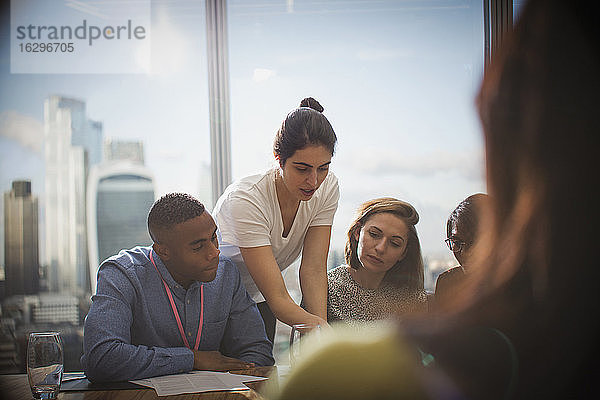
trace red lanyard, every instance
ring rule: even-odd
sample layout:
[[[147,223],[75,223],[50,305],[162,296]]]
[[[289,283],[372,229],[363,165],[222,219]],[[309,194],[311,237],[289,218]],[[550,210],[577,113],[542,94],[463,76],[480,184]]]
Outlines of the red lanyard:
[[[152,252],[154,251],[150,250],[149,254],[151,262],[157,271],[165,288],[168,298],[169,298],[173,314],[174,314],[181,336],[186,347],[191,348],[186,338],[184,330],[181,322],[180,317],[173,299],[171,291],[159,271],[153,259]],[[201,334],[203,322],[203,285],[201,285],[201,307],[200,318],[196,340],[195,345],[193,350],[198,350]]]

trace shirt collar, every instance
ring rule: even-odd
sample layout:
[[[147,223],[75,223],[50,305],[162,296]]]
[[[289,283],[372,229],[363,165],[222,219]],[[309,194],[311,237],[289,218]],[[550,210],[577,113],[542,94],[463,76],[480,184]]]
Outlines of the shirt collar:
[[[162,277],[167,284],[170,289],[180,291],[180,290],[185,292],[186,290],[183,286],[176,282],[168,270],[166,266],[158,254],[150,246],[150,250],[152,253],[153,259]],[[192,289],[199,285],[199,281],[195,281],[189,286],[188,290]],[[149,259],[151,268],[154,269],[150,260]],[[148,254],[148,259],[150,256]]]

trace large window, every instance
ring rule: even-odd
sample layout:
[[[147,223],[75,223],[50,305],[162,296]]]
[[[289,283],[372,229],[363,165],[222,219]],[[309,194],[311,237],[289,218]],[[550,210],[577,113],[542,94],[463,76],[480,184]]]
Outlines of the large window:
[[[346,230],[359,203],[375,197],[392,196],[413,203],[421,216],[418,228],[427,269],[426,284],[431,290],[436,274],[454,261],[443,243],[446,218],[457,203],[472,193],[485,191],[481,134],[473,102],[481,78],[484,58],[482,1],[473,0],[371,1],[343,0],[318,1],[270,0],[255,1],[229,0],[228,11],[232,175],[235,180],[273,166],[272,141],[284,116],[308,95],[319,99],[340,140],[331,169],[340,180],[341,198],[334,224],[329,267],[341,263]],[[62,269],[81,282],[82,266],[90,261],[78,253],[67,269],[49,254],[69,237],[50,233],[47,223],[65,199],[85,201],[84,179],[98,161],[99,153],[91,148],[101,135],[105,161],[126,158],[145,167],[153,181],[154,198],[171,191],[190,192],[212,207],[205,9],[204,1],[180,0],[151,0],[151,66],[143,73],[18,74],[10,72],[10,15],[8,5],[3,6],[0,33],[0,191],[9,193],[13,180],[31,180],[31,194],[39,199],[39,246],[42,288],[65,279],[55,274]],[[121,2],[101,1],[82,8],[81,2],[61,2],[52,13],[75,13],[83,19],[102,14],[103,4],[116,8]],[[48,184],[47,176],[62,176],[61,171],[76,171],[77,194],[60,192],[61,185]],[[76,232],[71,246],[87,253],[81,212],[69,231]],[[69,129],[67,142],[46,143],[49,133],[56,134]],[[70,128],[58,115],[60,107],[71,108]],[[290,288],[294,291],[294,270],[288,274]],[[0,249],[0,266],[4,265],[4,247]],[[126,10],[116,16],[128,19]],[[75,164],[89,169],[73,169]]]
[[[135,27],[142,7],[150,11],[149,25],[145,25],[148,35],[151,64],[145,64],[142,73],[109,73],[11,73],[11,16],[10,1],[2,2],[0,26],[0,214],[0,271],[13,266],[4,253],[4,194],[10,192],[13,181],[31,181],[31,194],[39,203],[39,253],[42,291],[54,292],[52,301],[35,296],[3,303],[0,330],[0,343],[11,343],[16,336],[14,355],[17,365],[0,366],[0,372],[24,372],[24,365],[17,355],[24,354],[27,330],[49,330],[36,315],[46,315],[46,303],[65,306],[82,320],[90,300],[89,266],[93,272],[99,261],[90,261],[89,250],[94,249],[98,259],[117,252],[132,243],[114,242],[118,235],[107,235],[108,224],[112,230],[119,223],[128,225],[118,231],[132,241],[148,244],[144,219],[154,198],[171,191],[189,192],[210,204],[210,150],[204,1],[168,0],[45,2],[14,0],[28,24],[81,26],[85,20],[87,25],[126,25],[129,19]],[[48,317],[57,324],[52,328],[61,331],[67,349],[66,370],[80,370],[81,326],[72,326],[72,320],[58,314]],[[96,220],[96,245],[90,244],[90,225],[86,226],[86,210],[98,211],[89,221]],[[118,55],[109,52],[106,58],[97,57],[94,61],[106,70]],[[112,170],[135,172],[129,182],[115,182],[121,175],[107,174]],[[88,188],[96,184],[91,206],[86,208]],[[0,276],[0,299],[9,283]],[[116,42],[98,41],[90,47],[94,49]],[[76,51],[87,49],[87,43],[75,42]],[[40,16],[40,8],[48,6],[45,15]],[[16,329],[5,333],[6,326]],[[105,178],[93,180],[93,176]]]
[[[2,22],[0,78],[1,93],[0,100],[0,191],[8,191],[13,179],[27,179],[32,181],[32,193],[39,198],[42,211],[40,222],[40,254],[43,268],[48,254],[45,235],[46,179],[49,175],[48,158],[55,154],[60,164],[63,160],[43,132],[49,129],[48,117],[44,115],[44,103],[52,96],[60,102],[59,108],[71,109],[71,130],[67,139],[69,146],[83,148],[87,151],[87,172],[102,159],[90,155],[104,153],[104,161],[130,157],[137,163],[144,164],[153,177],[154,193],[156,197],[171,191],[187,191],[210,204],[210,151],[204,1],[167,1],[150,1],[151,16],[150,45],[151,63],[144,73],[138,74],[60,74],[25,74],[11,73],[9,30],[10,25],[9,8],[3,7]],[[114,6],[115,2],[100,2],[77,10],[81,19],[90,19]],[[86,143],[76,138],[93,134],[84,128],[87,120],[98,127],[94,133],[106,142]],[[53,11],[57,16],[65,12],[72,12],[76,4],[58,2]],[[125,9],[113,19],[119,21],[133,18]],[[141,156],[126,150],[136,143]],[[56,128],[57,135],[69,130]],[[0,266],[2,259],[3,247],[0,251]],[[108,152],[108,142],[114,151]]]
[[[418,226],[423,252],[432,274],[452,260],[444,243],[446,218],[459,201],[476,192],[485,191],[481,134],[474,107],[474,98],[482,75],[483,51],[482,1],[360,1],[295,2],[269,1],[252,4],[241,1],[229,1],[229,34],[232,111],[232,154],[234,179],[268,168],[272,162],[272,139],[287,112],[297,106],[302,97],[313,96],[320,101],[338,136],[339,142],[331,169],[340,179],[341,197],[335,220],[331,248],[338,263],[345,243],[345,232],[355,209],[362,202],[373,197],[392,196],[411,202],[422,216]],[[426,281],[431,289],[433,276]]]
[[[376,197],[391,196],[413,203],[422,218],[417,226],[426,265],[426,288],[432,291],[437,275],[455,262],[444,243],[446,218],[458,203],[472,193],[485,192],[482,140],[473,101],[483,72],[484,49],[482,2],[462,0],[448,1],[263,1],[258,4],[239,0],[229,2],[229,36],[232,132],[232,168],[234,180],[273,166],[272,143],[275,133],[285,116],[303,97],[312,96],[320,101],[338,136],[338,146],[331,170],[339,177],[341,196],[333,228],[329,268],[342,263],[347,228],[360,202]],[[285,272],[286,285],[296,300],[300,299],[297,265]],[[276,357],[285,346],[289,328],[279,323],[275,343]]]

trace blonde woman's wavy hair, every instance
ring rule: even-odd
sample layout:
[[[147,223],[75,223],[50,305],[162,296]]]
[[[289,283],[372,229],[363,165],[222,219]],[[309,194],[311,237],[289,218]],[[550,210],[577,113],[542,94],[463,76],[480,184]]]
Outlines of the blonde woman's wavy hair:
[[[420,244],[415,226],[419,220],[419,215],[412,205],[403,201],[388,196],[367,201],[358,208],[356,216],[347,233],[348,238],[345,247],[345,261],[352,269],[358,269],[361,265],[357,252],[357,243],[356,234],[373,215],[381,213],[390,213],[400,218],[406,223],[409,233],[404,257],[395,264],[386,274],[383,281],[388,282],[398,287],[407,287],[411,289],[424,289],[424,267]]]

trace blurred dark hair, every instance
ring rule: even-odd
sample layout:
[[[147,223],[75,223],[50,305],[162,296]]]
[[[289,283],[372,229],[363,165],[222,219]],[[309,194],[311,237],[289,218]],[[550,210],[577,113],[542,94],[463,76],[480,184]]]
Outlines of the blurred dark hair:
[[[494,246],[490,247],[496,269],[493,273],[495,284],[504,281],[520,267],[527,268],[538,295],[545,297],[556,282],[549,281],[566,274],[572,280],[574,274],[563,266],[572,264],[572,257],[585,257],[592,245],[592,216],[597,216],[597,205],[592,202],[587,174],[596,169],[597,138],[600,133],[599,105],[600,81],[600,54],[598,50],[599,35],[590,35],[593,22],[581,8],[581,2],[540,1],[532,0],[527,3],[512,35],[486,73],[477,102],[485,135],[487,180],[493,214]]]
[[[147,220],[149,234],[154,242],[159,243],[160,231],[169,230],[174,226],[199,216],[205,212],[205,208],[203,204],[189,194],[181,193],[170,193],[163,196],[153,204],[149,212]]]
[[[371,200],[364,203],[358,208],[355,218],[348,231],[345,249],[345,258],[347,265],[354,269],[360,268],[361,264],[357,252],[357,243],[356,234],[373,215],[380,213],[390,213],[400,218],[406,223],[409,232],[407,245],[403,259],[397,262],[385,275],[383,281],[388,282],[398,287],[407,287],[413,289],[424,289],[424,268],[419,240],[415,226],[419,220],[419,215],[411,204],[392,198],[386,197]]]
[[[286,117],[276,135],[273,148],[274,153],[278,159],[280,166],[283,167],[287,159],[293,155],[296,151],[304,148],[309,145],[321,145],[328,149],[333,157],[337,140],[334,130],[327,119],[322,113],[324,109],[318,101],[311,97],[302,100],[299,107],[290,112]]]
[[[512,32],[487,70],[477,101],[485,138],[487,181],[492,213],[492,231],[473,283],[472,307],[463,315],[479,324],[501,328],[515,344],[519,358],[519,381],[517,390],[519,398],[577,397],[597,384],[600,324],[600,298],[597,286],[600,281],[595,237],[599,223],[595,178],[592,183],[588,177],[597,168],[598,138],[600,131],[600,72],[599,33],[596,13],[584,1],[528,0]]]
[[[450,238],[454,228],[458,233],[459,238],[469,245],[475,242],[485,207],[488,200],[488,195],[480,193],[469,196],[458,204],[456,208],[451,213],[447,220],[446,229],[447,237]]]

